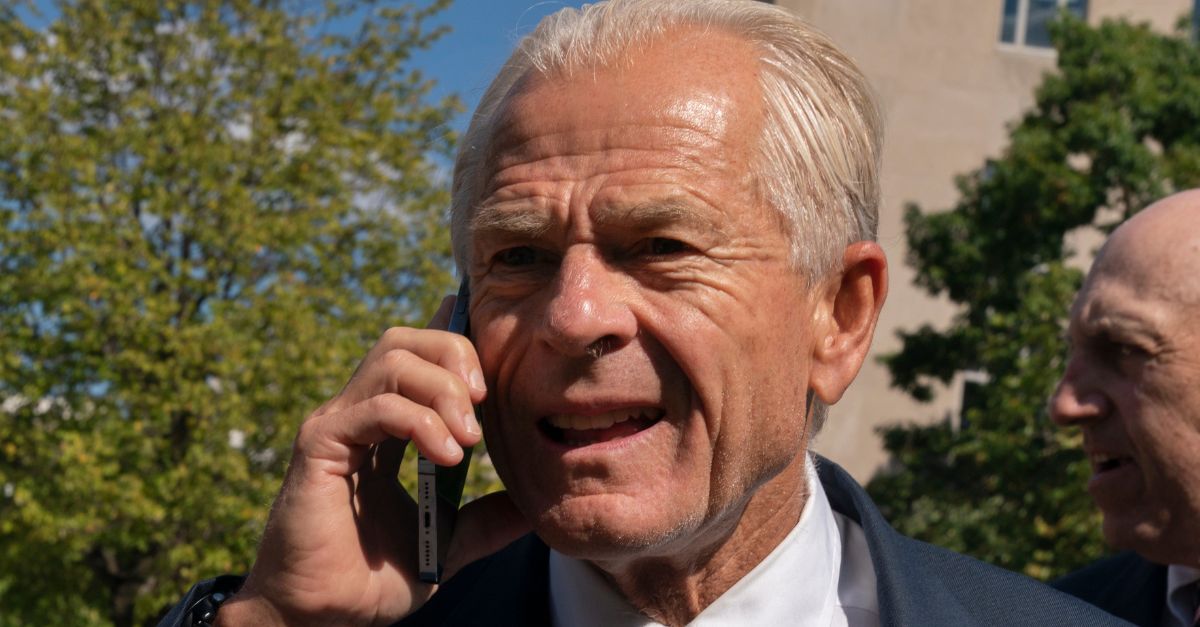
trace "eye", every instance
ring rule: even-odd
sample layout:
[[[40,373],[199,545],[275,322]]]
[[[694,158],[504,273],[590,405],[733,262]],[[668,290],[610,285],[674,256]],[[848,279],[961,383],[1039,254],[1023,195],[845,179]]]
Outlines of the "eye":
[[[1130,364],[1146,359],[1150,354],[1146,348],[1137,343],[1110,336],[1101,337],[1099,345],[1106,358],[1119,363]]]
[[[648,239],[647,246],[648,253],[655,256],[669,256],[684,253],[690,251],[691,247],[679,240],[661,237]]]
[[[493,260],[497,263],[508,266],[526,266],[537,262],[538,258],[538,253],[532,247],[526,246],[519,246],[502,250],[494,255]]]
[[[1137,358],[1141,358],[1147,355],[1147,352],[1139,346],[1133,344],[1122,342],[1114,342],[1114,351],[1121,359]]]

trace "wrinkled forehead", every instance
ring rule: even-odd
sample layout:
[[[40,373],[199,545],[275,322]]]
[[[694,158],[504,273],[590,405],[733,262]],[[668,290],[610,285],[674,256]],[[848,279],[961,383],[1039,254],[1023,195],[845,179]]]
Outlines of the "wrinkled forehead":
[[[714,27],[680,24],[671,26],[653,36],[610,49],[595,50],[595,55],[564,55],[562,59],[552,57],[546,67],[514,63],[504,69],[485,95],[461,146],[454,173],[451,221],[453,246],[460,265],[468,258],[470,242],[469,224],[485,195],[503,152],[520,159],[519,144],[527,138],[552,129],[550,125],[568,125],[583,119],[595,120],[596,109],[607,107],[611,115],[650,111],[660,116],[696,121],[693,125],[715,135],[737,133],[749,138],[760,139],[763,114],[760,79],[761,50],[741,36]],[[685,97],[669,88],[691,86],[693,93]],[[734,101],[753,104],[754,112],[745,107],[733,113]]]
[[[1137,247],[1123,249],[1106,247],[1094,264],[1072,306],[1070,323],[1073,328],[1084,331],[1101,331],[1119,328],[1140,328],[1150,331],[1166,332],[1180,324],[1190,324],[1198,304],[1200,267],[1193,268],[1188,272],[1176,263],[1164,263],[1156,251],[1142,251]]]
[[[1175,227],[1183,233],[1163,234],[1161,225],[1151,224],[1151,228],[1144,228],[1144,224],[1131,224],[1134,228],[1119,228],[1102,249],[1094,263],[1085,282],[1084,291],[1118,292],[1130,298],[1180,306],[1200,304],[1200,233],[1192,233],[1184,224]]]
[[[1134,305],[1140,302],[1137,298],[1137,284],[1129,281],[1127,276],[1119,272],[1110,272],[1094,267],[1076,296],[1070,312],[1072,326],[1094,326],[1098,321],[1116,316],[1122,318],[1139,315]]]
[[[483,173],[485,178],[495,171],[497,154],[537,148],[526,144],[531,139],[591,129],[661,125],[676,127],[682,132],[701,131],[715,138],[757,138],[763,115],[759,81],[759,56],[754,46],[735,34],[680,25],[650,41],[638,42],[620,53],[585,66],[552,69],[546,72],[530,68],[514,85],[493,115]]]

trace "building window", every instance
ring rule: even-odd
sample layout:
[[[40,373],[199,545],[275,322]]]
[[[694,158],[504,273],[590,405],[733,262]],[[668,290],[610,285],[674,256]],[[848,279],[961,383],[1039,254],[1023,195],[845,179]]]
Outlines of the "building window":
[[[1040,48],[1052,48],[1049,33],[1049,23],[1059,15],[1059,11],[1063,10],[1081,19],[1087,19],[1088,0],[1003,0],[1003,11],[1000,36],[1001,43]]]
[[[985,411],[984,389],[990,381],[990,376],[984,371],[976,370],[961,371],[962,379],[962,386],[959,407],[955,422],[953,416],[951,426],[956,430],[966,430],[971,427],[969,415],[972,410]]]
[[[1192,12],[1192,33],[1194,41],[1200,42],[1200,0],[1195,0]]]

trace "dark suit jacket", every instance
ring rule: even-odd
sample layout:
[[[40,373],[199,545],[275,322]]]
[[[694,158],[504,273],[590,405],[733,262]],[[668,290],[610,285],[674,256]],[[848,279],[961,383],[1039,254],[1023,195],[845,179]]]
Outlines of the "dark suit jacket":
[[[1158,627],[1161,623],[1166,601],[1167,567],[1152,563],[1132,552],[1125,552],[1096,562],[1053,582],[1053,587],[1091,603],[1115,615],[1141,626]]]
[[[848,516],[863,528],[876,576],[878,602],[882,626],[963,626],[982,625],[1014,626],[1125,625],[1129,624],[1077,599],[1028,578],[901,535],[886,523],[863,489],[837,465],[819,457],[818,474],[834,510]],[[467,566],[448,582],[418,612],[399,623],[402,627],[503,625],[526,626],[550,625],[547,546],[531,533],[490,556]],[[194,607],[215,590],[232,591],[240,584],[240,578],[226,576],[198,584],[164,618],[159,627],[190,624]],[[1161,586],[1165,586],[1165,574],[1158,594],[1147,598],[1162,598]]]
[[[864,530],[877,579],[881,625],[946,626],[993,625],[1015,626],[1124,625],[1123,621],[1026,577],[900,535],[886,523],[865,492],[836,464],[819,458],[817,471],[834,510],[858,522]],[[469,565],[447,582],[421,610],[400,623],[403,627],[454,625],[549,625],[548,574],[548,548],[535,535],[527,535],[497,553]]]

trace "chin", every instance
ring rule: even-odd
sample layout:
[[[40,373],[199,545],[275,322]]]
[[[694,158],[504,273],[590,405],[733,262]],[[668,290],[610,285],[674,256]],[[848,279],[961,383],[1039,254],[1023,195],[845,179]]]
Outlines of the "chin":
[[[640,515],[634,508],[611,504],[606,507],[595,508],[565,501],[533,517],[536,534],[548,545],[559,552],[572,557],[592,561],[626,560],[674,553],[669,547],[696,525],[694,521],[686,520],[670,522]]]
[[[1105,541],[1112,549],[1133,551],[1150,561],[1162,564],[1167,564],[1177,561],[1180,555],[1178,546],[1170,540],[1170,534],[1166,533],[1162,522],[1148,519],[1138,516],[1112,516],[1105,513],[1102,530]]]

